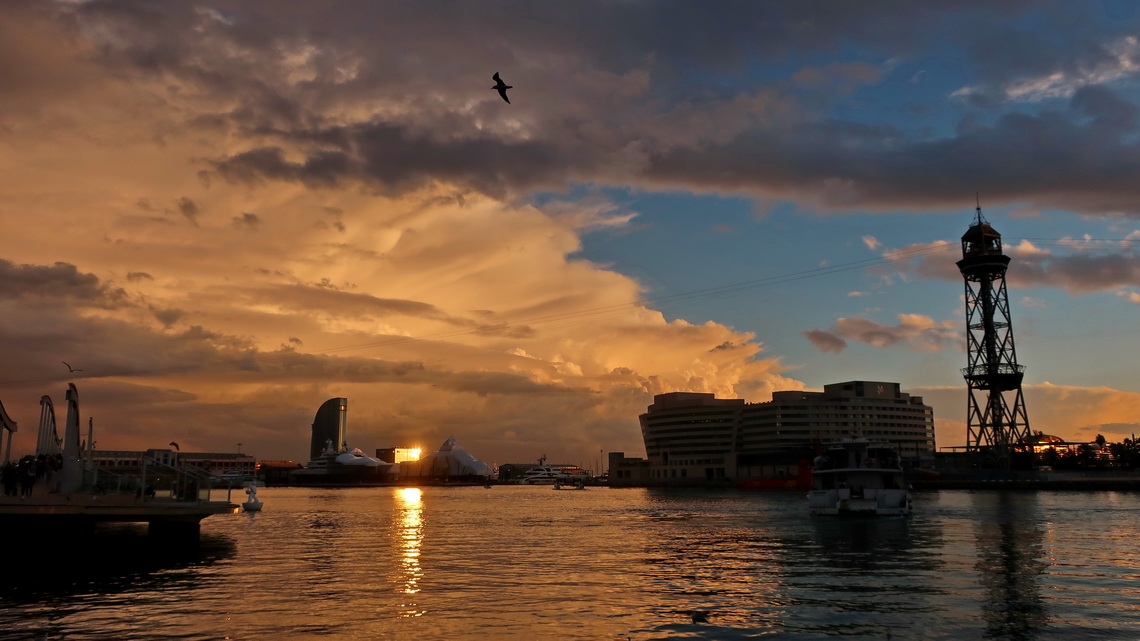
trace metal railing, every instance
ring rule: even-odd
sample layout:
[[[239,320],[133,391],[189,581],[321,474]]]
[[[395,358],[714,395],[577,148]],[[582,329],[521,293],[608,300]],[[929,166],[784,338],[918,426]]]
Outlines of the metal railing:
[[[210,501],[215,478],[207,472],[192,465],[175,465],[144,455],[138,459],[138,472],[118,472],[90,463],[85,467],[83,477],[83,488],[97,493],[133,494],[144,502],[152,500],[187,502]]]

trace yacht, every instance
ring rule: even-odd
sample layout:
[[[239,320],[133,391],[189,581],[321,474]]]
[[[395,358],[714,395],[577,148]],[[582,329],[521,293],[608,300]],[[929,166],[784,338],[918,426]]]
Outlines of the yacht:
[[[905,515],[911,512],[911,489],[905,484],[900,459],[897,452],[889,442],[856,437],[837,441],[829,445],[825,452],[816,457],[813,463],[811,488],[808,494],[809,511],[815,515],[860,516]]]
[[[554,484],[556,481],[563,482],[573,481],[574,475],[569,472],[562,466],[553,466],[546,463],[546,457],[543,456],[538,459],[538,465],[526,471],[521,478],[519,482],[522,484]]]
[[[358,448],[349,448],[345,443],[338,449],[329,440],[319,456],[309,461],[304,468],[293,471],[291,475],[291,481],[302,483],[357,483],[365,481],[384,481],[389,470],[393,465],[379,459],[367,456]]]
[[[549,465],[540,465],[525,472],[521,480],[521,484],[553,484],[557,481],[570,481],[571,475],[562,470],[553,467]]]

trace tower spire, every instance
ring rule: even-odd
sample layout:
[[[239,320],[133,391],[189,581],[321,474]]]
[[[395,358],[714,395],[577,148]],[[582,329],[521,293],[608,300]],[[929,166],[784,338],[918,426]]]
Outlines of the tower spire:
[[[1010,258],[1003,253],[1000,234],[982,217],[979,199],[976,220],[962,237],[962,259],[956,263],[964,279],[967,328],[967,367],[961,370],[968,386],[967,451],[978,456],[985,467],[1010,469],[1012,451],[1024,446],[1031,434],[1021,387],[1025,367],[1017,363],[1005,278]]]

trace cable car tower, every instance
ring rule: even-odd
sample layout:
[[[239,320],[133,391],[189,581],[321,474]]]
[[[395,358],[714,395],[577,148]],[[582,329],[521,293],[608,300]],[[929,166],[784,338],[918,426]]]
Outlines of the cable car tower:
[[[967,451],[977,457],[981,468],[1010,469],[1012,451],[1026,444],[1031,434],[1021,387],[1025,368],[1017,363],[1005,279],[1010,257],[1003,254],[1001,235],[983,218],[979,203],[976,219],[961,239],[963,258],[956,263],[965,281],[965,305],[967,325],[967,366],[962,372],[968,386]]]

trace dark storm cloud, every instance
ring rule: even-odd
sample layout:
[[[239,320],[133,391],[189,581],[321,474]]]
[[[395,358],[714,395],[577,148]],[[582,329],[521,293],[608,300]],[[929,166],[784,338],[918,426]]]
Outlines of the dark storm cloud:
[[[1071,293],[1078,294],[1115,289],[1127,286],[1140,286],[1140,257],[1130,252],[1099,255],[1080,254],[1060,257],[1034,256],[1019,259],[1010,265],[1006,280],[1013,286],[1030,287],[1041,285],[1063,288]]]
[[[198,224],[197,218],[200,212],[198,205],[189,197],[182,197],[177,200],[176,203],[180,213],[196,227]]]
[[[154,317],[168,329],[175,324],[185,316],[185,312],[181,310],[170,308],[162,309],[151,307],[151,311]]]
[[[241,229],[256,229],[260,224],[262,222],[260,217],[253,213],[243,212],[240,216],[236,216],[231,219],[232,225],[233,227]]]
[[[336,129],[336,137],[344,139],[344,148],[337,150],[317,150],[300,162],[288,162],[281,147],[261,147],[211,162],[213,171],[227,179],[252,183],[267,179],[299,182],[311,187],[332,187],[345,181],[365,182],[387,193],[396,194],[414,190],[438,181],[452,182],[501,198],[521,186],[558,187],[568,178],[588,179],[586,167],[603,159],[587,156],[578,157],[560,150],[557,145],[526,141],[508,141],[488,136],[465,140],[441,140],[382,122]]]
[[[993,199],[1088,211],[1140,214],[1137,202],[1140,159],[1134,104],[1102,87],[1077,90],[1068,109],[1015,113],[1003,100],[1010,83],[1055,72],[1074,81],[1120,61],[1111,46],[1135,26],[1115,21],[1106,8],[1081,12],[1064,2],[852,3],[666,2],[593,2],[531,4],[403,2],[337,4],[335,10],[305,2],[124,3],[96,2],[65,6],[76,32],[93,40],[100,60],[118,75],[142,74],[181,86],[180,95],[195,96],[201,111],[186,119],[235,134],[234,151],[206,160],[205,177],[214,172],[233,182],[288,181],[324,188],[355,181],[395,194],[441,181],[500,197],[583,182],[805,198],[831,209],[933,207],[961,201],[963,191],[981,190]],[[932,42],[954,43],[960,65],[983,82],[966,96],[986,106],[964,119],[956,134],[934,139],[890,126],[830,118],[798,101],[792,76],[761,82],[748,75],[749,68],[856,48],[876,62],[925,53]],[[842,66],[803,70],[797,79],[823,91],[878,81],[878,72],[862,60]],[[503,105],[490,90],[490,72],[513,70],[514,104]],[[756,97],[768,95],[789,107],[777,115],[751,113]],[[343,104],[368,115],[345,119]],[[1029,16],[1035,29],[1013,27]]]
[[[83,274],[73,265],[58,261],[53,266],[39,265],[17,265],[4,259],[0,259],[0,299],[15,299],[33,297],[45,299],[68,299],[79,300],[91,305],[101,307],[117,307],[125,304],[126,294],[122,289],[110,287],[93,274]]]
[[[1063,248],[1064,255],[1038,248],[1029,241],[1005,238],[1004,252],[1012,258],[1005,277],[1010,287],[1025,288],[1041,286],[1062,288],[1073,294],[1083,294],[1099,291],[1110,291],[1125,287],[1140,287],[1140,258],[1131,247],[1132,241],[1114,242],[1069,240],[1048,241]],[[939,251],[920,258],[905,258],[908,250],[885,254],[897,268],[920,274],[925,277],[955,282],[961,282],[961,274],[953,260],[949,260],[946,255],[949,250],[957,251],[956,243],[938,245]]]
[[[662,182],[745,191],[754,189],[814,193],[821,204],[840,208],[930,206],[961,200],[965,184],[986,194],[988,198],[1091,211],[1140,214],[1140,144],[1136,143],[1134,109],[1102,87],[1076,93],[1073,110],[1035,115],[1016,113],[1003,116],[994,125],[973,127],[951,138],[931,141],[908,141],[902,130],[837,121],[819,122],[782,131],[750,132],[724,145],[672,149],[654,156],[645,175]]]

